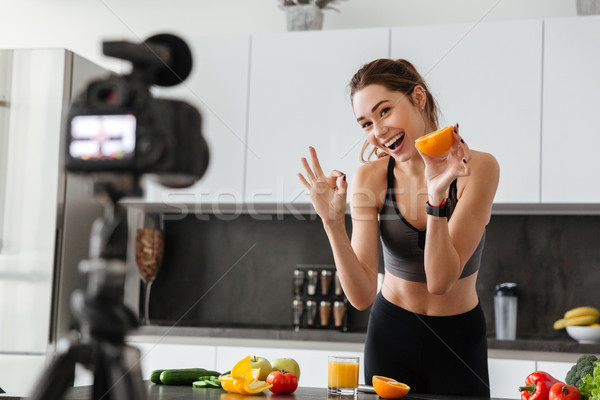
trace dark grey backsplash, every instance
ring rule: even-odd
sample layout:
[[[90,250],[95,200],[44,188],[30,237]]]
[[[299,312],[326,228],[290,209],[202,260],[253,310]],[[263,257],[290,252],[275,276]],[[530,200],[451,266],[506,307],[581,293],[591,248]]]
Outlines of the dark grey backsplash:
[[[293,296],[293,270],[300,264],[333,264],[332,253],[321,222],[313,216],[275,215],[252,215],[242,214],[232,218],[212,215],[190,216],[183,219],[165,222],[165,253],[163,265],[152,287],[150,311],[154,323],[172,324],[177,321],[180,326],[258,327],[291,328],[291,311]],[[348,315],[348,331],[365,331],[367,325],[368,311],[360,311],[350,308]]]
[[[152,288],[151,317],[155,322],[191,326],[291,328],[292,271],[299,264],[333,264],[332,252],[320,221],[308,215],[303,218],[293,215],[238,215],[233,218],[211,215],[190,215],[183,219],[167,221],[165,225],[165,257],[162,268]],[[550,339],[566,337],[565,331],[554,331],[551,324],[568,309],[581,305],[600,305],[600,216],[517,216],[495,215],[487,228],[487,237],[477,288],[486,317],[489,335],[494,336],[493,289],[498,282],[517,282],[520,293],[517,338]],[[365,331],[369,312],[351,309],[348,320],[350,331]]]
[[[486,247],[484,251],[477,287],[487,319],[488,333],[494,335],[493,293],[495,284],[503,282],[516,282],[520,292],[517,325],[517,337],[528,339],[550,339],[569,338],[564,330],[556,331],[552,328],[553,322],[561,317],[568,309],[585,305],[591,305],[600,308],[600,216],[506,216],[493,216],[488,228]]]

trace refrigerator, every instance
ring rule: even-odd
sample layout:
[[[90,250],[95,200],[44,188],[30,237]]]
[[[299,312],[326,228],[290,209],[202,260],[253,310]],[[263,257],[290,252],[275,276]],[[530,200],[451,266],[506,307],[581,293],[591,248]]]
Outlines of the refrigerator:
[[[0,50],[0,388],[9,396],[23,396],[29,394],[39,375],[54,352],[57,340],[68,332],[72,324],[68,306],[69,296],[73,289],[85,286],[85,279],[77,270],[77,263],[88,255],[89,232],[92,221],[102,213],[102,208],[92,196],[83,178],[66,174],[62,167],[62,149],[64,145],[64,119],[73,96],[80,92],[91,79],[106,76],[108,71],[66,49],[17,49],[13,50]]]

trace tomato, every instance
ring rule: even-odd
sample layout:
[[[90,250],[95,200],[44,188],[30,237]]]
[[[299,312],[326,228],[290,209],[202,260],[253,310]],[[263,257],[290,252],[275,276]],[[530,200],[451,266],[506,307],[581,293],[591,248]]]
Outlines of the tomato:
[[[549,394],[549,400],[580,400],[581,396],[578,388],[573,386],[562,383],[555,383],[551,388]]]
[[[266,382],[273,385],[270,389],[270,391],[276,394],[289,394],[293,393],[296,389],[298,385],[298,380],[297,376],[293,373],[289,372],[282,373],[281,371],[272,371],[267,377]]]

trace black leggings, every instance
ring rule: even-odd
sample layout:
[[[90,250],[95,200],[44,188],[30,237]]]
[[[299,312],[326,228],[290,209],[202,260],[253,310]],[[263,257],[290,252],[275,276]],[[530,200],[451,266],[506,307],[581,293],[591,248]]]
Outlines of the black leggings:
[[[371,309],[366,339],[364,359],[365,371],[365,382],[370,385],[373,374],[392,378],[409,385],[412,393],[424,393],[446,395],[464,395],[489,397],[489,383],[487,361],[487,346],[485,317],[479,304],[472,310],[462,314],[451,316],[431,316],[416,314],[394,305],[379,293]]]

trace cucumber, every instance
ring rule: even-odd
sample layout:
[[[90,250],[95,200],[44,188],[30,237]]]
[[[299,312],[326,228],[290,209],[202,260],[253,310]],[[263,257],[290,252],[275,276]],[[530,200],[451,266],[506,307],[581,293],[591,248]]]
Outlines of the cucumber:
[[[161,370],[155,370],[151,373],[150,377],[150,381],[153,383],[157,384],[161,384],[160,376],[161,374],[164,370],[160,369]]]
[[[192,386],[196,388],[221,388],[220,380],[219,382],[217,377],[201,377],[199,380],[192,383]],[[203,379],[203,378],[207,378],[208,379]],[[217,381],[214,380],[217,379]]]
[[[188,385],[198,380],[199,376],[218,376],[221,374],[219,372],[208,370],[201,368],[188,368],[186,369],[170,369],[162,371],[160,375],[160,380],[163,384],[170,385]]]

